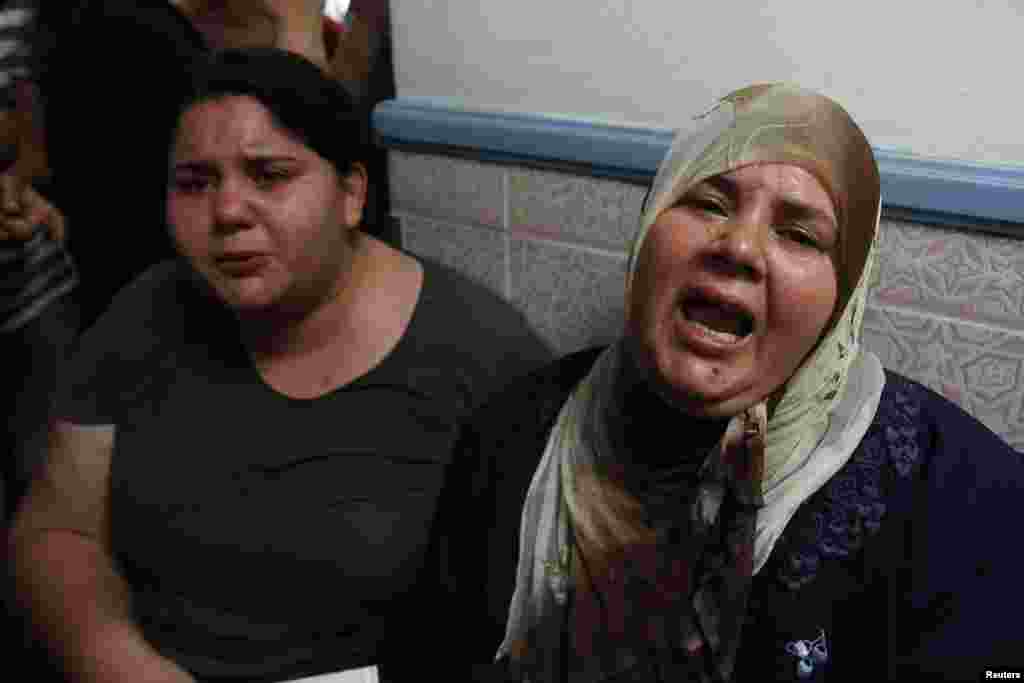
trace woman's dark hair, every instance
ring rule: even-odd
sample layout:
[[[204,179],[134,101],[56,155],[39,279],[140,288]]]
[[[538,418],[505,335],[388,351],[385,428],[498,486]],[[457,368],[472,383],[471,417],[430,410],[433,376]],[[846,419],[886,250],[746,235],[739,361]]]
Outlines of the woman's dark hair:
[[[271,112],[276,123],[333,165],[341,176],[349,174],[355,162],[363,163],[369,149],[368,128],[354,101],[342,85],[332,79],[313,63],[297,54],[273,48],[245,48],[220,51],[194,65],[192,90],[177,111],[176,126],[184,112],[197,103],[233,95],[253,97]]]

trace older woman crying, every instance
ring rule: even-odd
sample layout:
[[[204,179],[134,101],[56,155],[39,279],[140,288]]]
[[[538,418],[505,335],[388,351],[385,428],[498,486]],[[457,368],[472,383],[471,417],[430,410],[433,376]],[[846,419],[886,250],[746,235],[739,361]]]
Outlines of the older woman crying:
[[[822,679],[827,672],[843,680],[897,680],[894,676],[924,673],[962,681],[1019,658],[1016,619],[1024,610],[1024,596],[1014,577],[1022,552],[999,529],[1023,514],[1024,469],[1019,455],[967,414],[916,383],[887,371],[859,340],[880,214],[880,178],[869,143],[845,110],[824,96],[779,84],[753,86],[729,95],[675,140],[650,189],[629,261],[625,337],[611,347],[574,354],[528,378],[482,411],[464,442],[442,516],[473,508],[473,518],[450,525],[448,576],[452,590],[486,596],[465,616],[476,679],[553,682]]]

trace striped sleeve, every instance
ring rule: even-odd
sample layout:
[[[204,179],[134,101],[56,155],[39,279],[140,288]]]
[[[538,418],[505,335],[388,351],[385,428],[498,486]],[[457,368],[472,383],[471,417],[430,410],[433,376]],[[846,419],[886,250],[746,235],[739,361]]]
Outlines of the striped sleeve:
[[[29,240],[22,242],[12,241],[0,242],[0,334],[7,334],[15,331],[36,317],[52,302],[74,289],[78,282],[77,270],[66,248],[49,237],[45,228],[40,227]]]
[[[45,226],[39,226],[27,241],[10,240],[0,241],[0,335],[13,332],[40,314],[47,305],[72,290],[77,284],[78,278],[75,266],[66,248],[51,239]],[[0,108],[12,109],[16,106],[15,83],[24,79],[35,80],[38,75],[38,63],[33,52],[38,11],[38,0],[0,0]]]
[[[32,51],[32,41],[37,13],[36,2],[29,0],[11,0],[0,5],[0,107],[10,108],[14,106],[14,98],[13,83],[19,79],[35,79],[35,63]]]

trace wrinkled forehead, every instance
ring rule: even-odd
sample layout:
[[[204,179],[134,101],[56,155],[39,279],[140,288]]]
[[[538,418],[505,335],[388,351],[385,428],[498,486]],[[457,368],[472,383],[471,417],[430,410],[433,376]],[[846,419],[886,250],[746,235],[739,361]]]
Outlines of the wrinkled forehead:
[[[695,119],[678,133],[656,176],[644,205],[640,228],[633,244],[630,261],[631,276],[646,233],[661,212],[672,206],[693,187],[704,180],[751,164],[776,163],[800,167],[816,177],[832,199],[840,232],[840,275],[847,286],[856,280],[874,234],[879,194],[877,169],[869,145],[860,130],[844,110],[826,97],[790,85],[751,86],[724,98],[714,109]]]
[[[292,157],[305,157],[317,154],[305,142],[299,134],[283,126],[271,110],[260,99],[245,95],[225,94],[202,99],[188,106],[181,114],[170,151],[172,161],[236,157],[243,158],[259,156],[286,155]]]

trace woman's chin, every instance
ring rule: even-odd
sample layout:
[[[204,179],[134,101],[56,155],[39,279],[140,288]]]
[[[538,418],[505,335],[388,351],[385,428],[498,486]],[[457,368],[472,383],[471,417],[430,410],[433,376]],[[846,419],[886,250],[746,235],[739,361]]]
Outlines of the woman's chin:
[[[730,335],[713,335],[696,325],[690,325],[674,320],[677,324],[660,326],[637,335],[634,330],[627,330],[627,349],[649,381],[665,399],[685,413],[697,417],[719,418],[735,415],[756,403],[768,373],[758,365],[758,341],[757,334],[735,339]]]
[[[229,280],[221,280],[213,283],[214,290],[225,305],[238,312],[249,312],[253,313],[270,308],[275,304],[278,298],[274,292],[261,281],[252,282],[239,278],[234,278]]]
[[[660,359],[652,378],[665,398],[683,412],[694,417],[713,418],[731,417],[756,404],[760,398],[756,373],[753,368],[726,362],[716,359],[706,359],[690,353],[674,353],[670,359]]]

